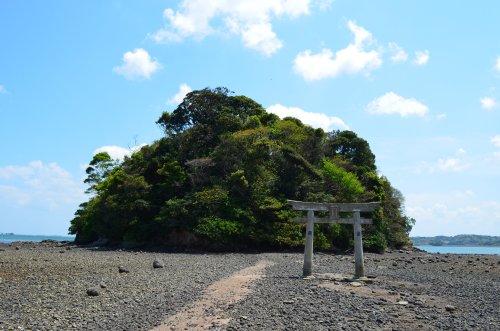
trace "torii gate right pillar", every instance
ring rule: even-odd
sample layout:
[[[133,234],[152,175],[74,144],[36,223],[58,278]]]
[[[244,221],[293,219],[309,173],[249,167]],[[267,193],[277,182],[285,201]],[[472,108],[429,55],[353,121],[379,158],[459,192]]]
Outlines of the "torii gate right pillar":
[[[362,237],[361,221],[360,214],[359,210],[353,210],[354,222],[353,226],[354,228],[354,242],[355,264],[355,278],[364,277],[364,263]]]

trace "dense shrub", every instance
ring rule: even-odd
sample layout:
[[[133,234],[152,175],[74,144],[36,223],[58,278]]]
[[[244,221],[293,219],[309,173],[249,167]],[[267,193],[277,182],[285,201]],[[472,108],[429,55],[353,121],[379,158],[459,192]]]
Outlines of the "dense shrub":
[[[77,210],[71,224],[70,233],[76,234],[76,240],[82,244],[103,238],[111,243],[137,245],[184,245],[220,249],[261,248],[297,248],[304,244],[304,227],[291,221],[298,213],[291,211],[285,199],[326,202],[381,201],[381,207],[373,214],[374,224],[365,228],[365,248],[380,252],[387,246],[397,247],[409,244],[408,234],[414,221],[403,214],[403,196],[377,173],[374,156],[367,142],[351,131],[334,131],[326,134],[322,129],[314,129],[293,118],[280,119],[275,115],[267,113],[261,105],[244,96],[234,96],[225,88],[192,91],[173,112],[164,112],[157,122],[165,133],[164,137],[143,148],[121,162],[114,161],[105,152],[95,155],[87,169],[90,199]],[[316,224],[315,229],[315,249],[349,249],[352,245],[352,226]]]

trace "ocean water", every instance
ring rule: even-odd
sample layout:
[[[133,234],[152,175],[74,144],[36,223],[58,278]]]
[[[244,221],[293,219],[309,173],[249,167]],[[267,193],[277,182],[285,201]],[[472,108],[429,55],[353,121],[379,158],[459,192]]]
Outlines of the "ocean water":
[[[421,246],[415,246],[418,248],[427,252],[431,253],[454,254],[481,254],[496,255],[500,255],[500,246],[439,246],[423,245]]]
[[[0,243],[11,243],[17,241],[21,241],[40,242],[44,240],[68,241],[72,241],[74,240],[74,236],[61,236],[39,235],[28,235],[6,234],[1,234],[0,232]]]

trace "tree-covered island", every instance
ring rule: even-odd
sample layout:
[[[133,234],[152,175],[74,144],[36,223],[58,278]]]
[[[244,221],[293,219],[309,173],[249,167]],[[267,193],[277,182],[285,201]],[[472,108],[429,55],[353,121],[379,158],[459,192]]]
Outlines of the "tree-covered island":
[[[76,242],[84,244],[101,239],[111,244],[185,246],[213,249],[269,249],[298,247],[303,245],[303,226],[290,221],[296,215],[286,203],[286,199],[325,202],[360,202],[381,201],[381,206],[372,216],[374,224],[364,227],[364,247],[372,251],[382,251],[387,247],[401,247],[411,244],[408,234],[415,221],[404,214],[403,197],[399,191],[392,187],[388,179],[377,172],[375,157],[366,141],[351,131],[325,132],[321,129],[315,129],[294,118],[281,118],[266,111],[260,104],[245,96],[235,96],[225,88],[191,91],[174,111],[163,113],[156,123],[164,130],[164,137],[142,148],[120,162],[114,160],[106,153],[95,154],[87,170],[89,200],[81,205],[71,223],[70,233],[76,235]],[[348,249],[352,244],[352,229],[350,225],[315,224],[315,247],[319,249]]]

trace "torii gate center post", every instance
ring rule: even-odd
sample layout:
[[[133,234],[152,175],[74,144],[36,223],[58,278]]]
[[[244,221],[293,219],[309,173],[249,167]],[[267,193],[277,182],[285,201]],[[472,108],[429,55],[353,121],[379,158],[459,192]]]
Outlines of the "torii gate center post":
[[[360,212],[373,212],[380,204],[379,202],[359,203],[326,203],[306,202],[291,200],[287,200],[294,210],[307,211],[307,218],[299,217],[293,221],[300,223],[306,223],[306,238],[303,269],[303,277],[310,276],[312,272],[313,242],[314,234],[314,223],[330,223],[353,224],[354,236],[355,270],[355,278],[364,277],[364,266],[362,236],[361,224],[372,224],[372,219],[361,218]],[[329,211],[328,217],[322,218],[315,218],[314,211]],[[341,218],[340,212],[345,212],[352,213],[352,218]]]

